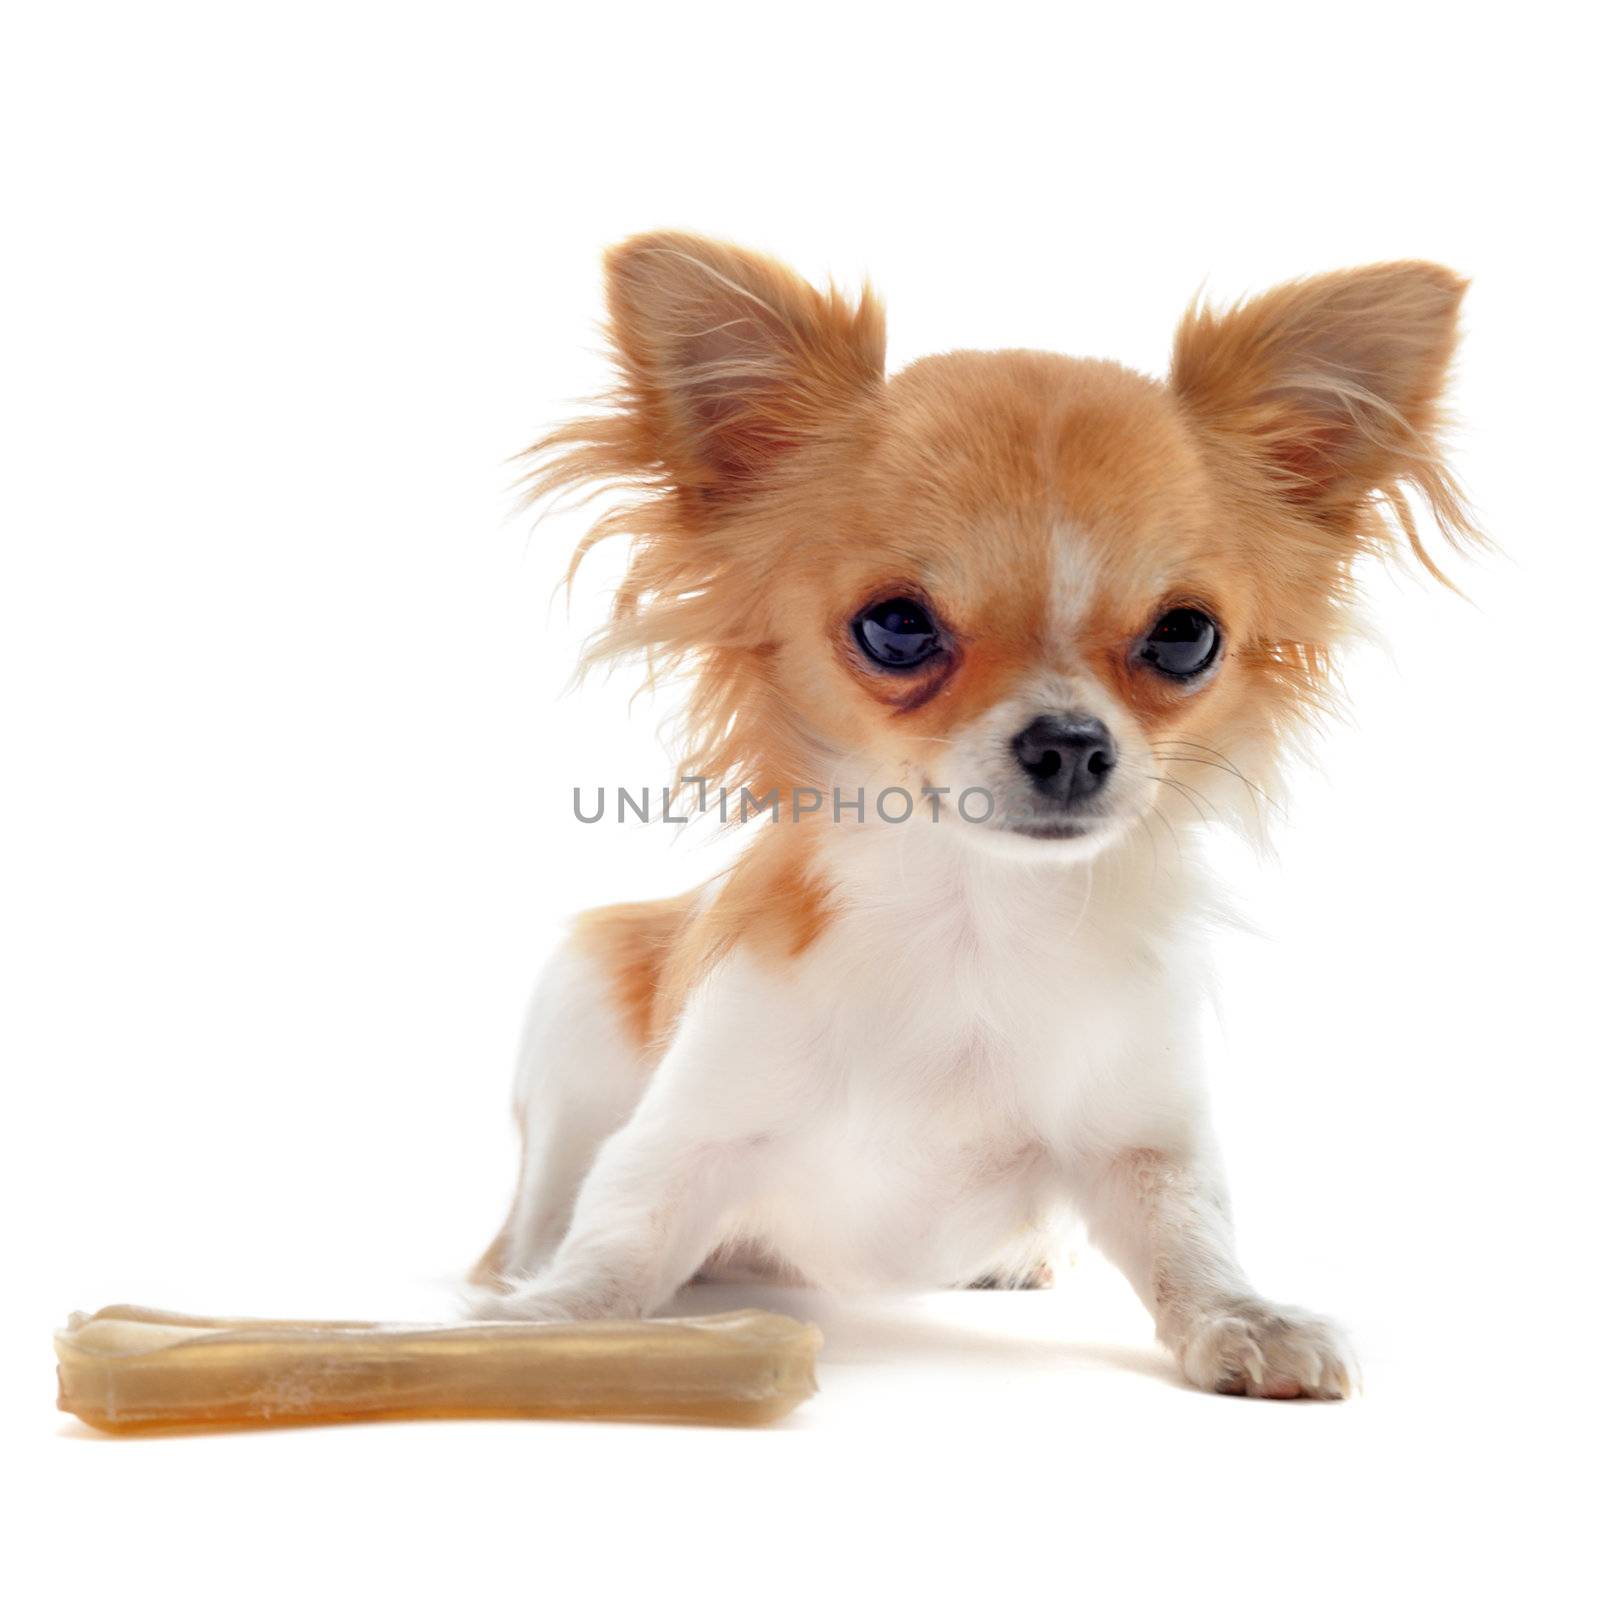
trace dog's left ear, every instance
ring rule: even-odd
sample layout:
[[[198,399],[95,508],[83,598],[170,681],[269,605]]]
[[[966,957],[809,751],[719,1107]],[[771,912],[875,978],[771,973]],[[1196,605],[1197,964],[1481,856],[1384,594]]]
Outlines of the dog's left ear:
[[[1288,284],[1224,312],[1193,306],[1177,330],[1171,372],[1172,388],[1212,442],[1264,475],[1272,490],[1304,517],[1331,527],[1352,521],[1375,493],[1394,497],[1401,482],[1414,483],[1431,503],[1448,536],[1465,537],[1465,515],[1438,455],[1439,404],[1456,339],[1458,310],[1467,283],[1443,267],[1424,262],[1400,262],[1321,276]]]

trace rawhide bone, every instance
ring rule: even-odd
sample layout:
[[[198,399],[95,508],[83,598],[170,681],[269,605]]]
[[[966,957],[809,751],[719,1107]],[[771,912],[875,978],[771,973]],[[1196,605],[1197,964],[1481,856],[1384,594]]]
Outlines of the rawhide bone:
[[[504,1322],[427,1325],[202,1318],[116,1304],[91,1315],[76,1313],[55,1337],[61,1409],[104,1431],[413,1418],[579,1418],[761,1423],[778,1420],[815,1391],[814,1360],[822,1338],[816,1327],[772,1312],[749,1310],[678,1319],[537,1324]]]

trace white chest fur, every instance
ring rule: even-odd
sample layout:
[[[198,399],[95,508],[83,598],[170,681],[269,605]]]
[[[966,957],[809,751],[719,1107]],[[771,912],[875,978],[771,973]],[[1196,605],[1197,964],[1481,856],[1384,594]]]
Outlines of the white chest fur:
[[[1160,909],[1163,882],[1136,858],[1068,869],[990,859],[927,827],[838,833],[821,864],[834,888],[834,919],[819,942],[785,970],[735,961],[723,975],[716,1003],[753,1020],[767,1037],[759,1072],[785,1113],[761,1194],[739,1211],[737,1229],[776,1250],[812,1279],[847,1286],[892,1283],[960,1283],[1013,1261],[1023,1268],[1060,1211],[1066,1170],[1083,1152],[1159,1138],[1168,1124],[1186,1115],[1194,1087],[1182,1043],[1194,985],[1180,971],[1182,949]]]

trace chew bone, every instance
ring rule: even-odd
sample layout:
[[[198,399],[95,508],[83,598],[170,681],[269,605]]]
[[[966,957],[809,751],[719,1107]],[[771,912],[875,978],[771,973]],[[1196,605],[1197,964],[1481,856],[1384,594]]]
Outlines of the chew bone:
[[[99,1429],[121,1432],[158,1428],[397,1418],[551,1417],[758,1423],[780,1419],[815,1390],[814,1358],[822,1338],[816,1327],[773,1313],[751,1310],[674,1320],[553,1324],[491,1323],[412,1325],[353,1322],[285,1322],[193,1317],[119,1304],[90,1315],[75,1313],[55,1338],[61,1408]]]

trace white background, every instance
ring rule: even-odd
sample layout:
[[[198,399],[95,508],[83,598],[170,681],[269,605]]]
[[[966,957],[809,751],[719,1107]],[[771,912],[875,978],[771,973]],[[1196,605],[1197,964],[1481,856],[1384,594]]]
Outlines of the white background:
[[[1593,679],[1597,651],[1591,85],[1562,8],[1193,6],[1180,9],[769,7],[60,6],[13,11],[0,85],[6,165],[3,669],[5,1204],[9,1286],[0,1335],[12,1569],[31,1593],[101,1593],[121,1574],[170,1594],[473,1590],[559,1595],[651,1589],[1132,1593],[1577,1590],[1579,1516],[1592,1509]],[[1369,590],[1388,646],[1352,660],[1353,720],[1329,733],[1273,866],[1233,863],[1242,901],[1267,933],[1226,946],[1227,1047],[1215,1071],[1246,1260],[1266,1289],[1346,1316],[1368,1354],[1367,1398],[1340,1408],[1227,1401],[1178,1388],[1129,1291],[1091,1260],[1049,1294],[813,1305],[830,1338],[820,1398],[775,1432],[450,1423],[105,1443],[55,1413],[48,1333],[70,1309],[123,1299],[222,1313],[447,1316],[454,1279],[494,1230],[511,1181],[509,1056],[531,972],[571,910],[696,882],[715,854],[653,828],[579,827],[570,786],[661,778],[656,715],[620,681],[558,698],[616,565],[597,560],[567,616],[551,596],[581,519],[510,516],[511,454],[599,386],[597,253],[654,225],[700,229],[772,250],[814,276],[871,277],[889,304],[892,365],[947,346],[1041,345],[1161,371],[1172,324],[1197,287],[1227,298],[1306,271],[1417,254],[1473,277],[1456,395],[1459,470],[1504,554],[1460,575],[1472,602],[1379,572]]]

